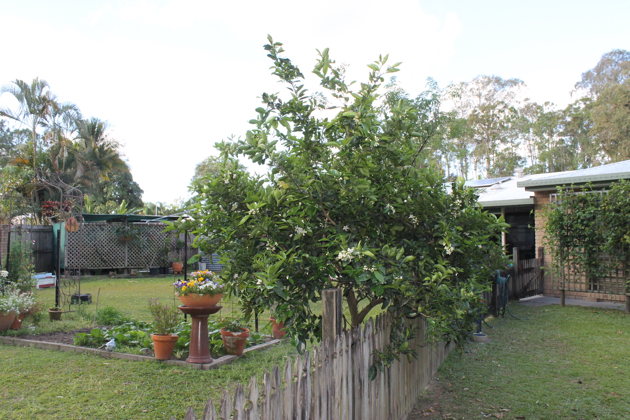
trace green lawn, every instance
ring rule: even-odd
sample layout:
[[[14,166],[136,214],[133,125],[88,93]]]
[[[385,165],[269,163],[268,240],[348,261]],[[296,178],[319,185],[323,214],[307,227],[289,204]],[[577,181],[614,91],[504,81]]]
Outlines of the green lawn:
[[[162,300],[180,304],[174,294],[173,282],[182,276],[166,276],[159,278],[147,278],[143,277],[131,278],[84,277],[81,282],[81,294],[92,294],[92,304],[87,306],[87,311],[94,311],[100,288],[99,307],[110,306],[120,310],[132,318],[141,321],[151,321],[147,303],[149,298],[158,298]],[[54,306],[55,292],[54,288],[49,288],[36,291],[39,297],[47,306]],[[225,299],[220,304],[224,307],[218,316],[235,315],[231,313],[239,310],[235,302]]]
[[[274,364],[283,364],[286,357],[296,353],[288,342],[265,350],[246,354],[235,362],[216,370],[204,371],[187,368],[167,366],[156,362],[134,362],[115,359],[105,359],[95,356],[0,345],[0,419],[167,419],[173,416],[182,420],[188,406],[193,406],[198,414],[202,412],[208,397],[219,403],[223,389],[228,389],[232,395],[238,382],[247,384],[252,374],[261,379],[265,370],[270,370]]]
[[[620,311],[580,307],[561,307],[557,305],[538,307],[528,307],[510,304],[517,316],[529,318],[521,321],[510,319],[503,325],[493,330],[484,326],[484,331],[493,339],[491,343],[468,345],[462,355],[454,353],[449,356],[439,371],[431,386],[421,398],[415,414],[409,419],[481,419],[493,414],[505,419],[630,419],[630,315]]]

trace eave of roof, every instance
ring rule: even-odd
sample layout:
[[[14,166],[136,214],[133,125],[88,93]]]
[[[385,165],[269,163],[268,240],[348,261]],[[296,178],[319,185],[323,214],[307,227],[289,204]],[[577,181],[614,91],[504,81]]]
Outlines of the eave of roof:
[[[590,182],[594,184],[603,186],[622,179],[630,179],[630,172],[619,172],[619,173],[600,175],[574,176],[564,177],[548,178],[525,181],[518,182],[517,187],[523,187],[528,191],[538,191],[554,189],[556,186],[569,185],[575,184],[580,185]]]
[[[123,214],[82,214],[83,220],[88,223],[99,222],[154,222],[173,221],[177,220],[179,216],[161,216],[145,215]]]

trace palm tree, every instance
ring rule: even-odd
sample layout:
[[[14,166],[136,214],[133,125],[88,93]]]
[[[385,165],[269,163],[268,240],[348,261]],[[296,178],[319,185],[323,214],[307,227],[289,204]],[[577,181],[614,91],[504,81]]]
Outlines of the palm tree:
[[[8,118],[18,122],[23,125],[27,126],[31,130],[33,146],[33,168],[36,169],[37,153],[37,145],[38,141],[37,132],[37,127],[46,127],[49,125],[47,120],[51,115],[55,106],[58,106],[56,98],[52,93],[47,82],[36,77],[30,85],[21,80],[17,79],[10,85],[0,88],[0,95],[8,93],[14,96],[18,103],[18,107],[15,111],[8,108],[0,108],[0,116]]]
[[[122,158],[119,151],[120,145],[116,140],[110,138],[107,134],[108,124],[96,118],[90,118],[92,119],[79,121],[77,125],[78,129],[78,137],[74,149],[75,171],[74,180],[79,183],[92,190],[98,195],[100,181],[107,181],[109,173],[116,172],[122,173],[129,172],[129,168],[127,164]]]

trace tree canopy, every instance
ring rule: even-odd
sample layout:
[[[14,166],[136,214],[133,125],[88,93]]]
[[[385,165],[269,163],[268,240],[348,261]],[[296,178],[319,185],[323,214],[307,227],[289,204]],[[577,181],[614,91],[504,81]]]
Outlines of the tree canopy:
[[[272,61],[273,74],[287,86],[288,96],[264,93],[255,118],[250,121],[253,126],[242,139],[216,144],[221,153],[220,173],[197,180],[193,185],[198,198],[190,211],[190,218],[175,223],[173,228],[193,230],[196,246],[207,252],[219,252],[226,264],[222,274],[230,291],[240,299],[248,313],[271,307],[279,320],[284,321],[298,345],[321,334],[321,318],[313,312],[313,305],[321,299],[321,290],[332,287],[341,288],[350,313],[349,325],[359,325],[373,308],[387,309],[399,318],[426,316],[435,338],[460,341],[481,309],[479,293],[490,285],[492,271],[504,263],[499,234],[506,225],[477,206],[475,193],[458,182],[445,186],[442,176],[421,162],[421,156],[430,139],[422,130],[433,133],[434,115],[429,107],[421,107],[403,100],[382,107],[384,76],[398,72],[399,64],[389,65],[387,55],[368,65],[369,77],[355,92],[344,79],[343,69],[330,58],[328,49],[321,51],[314,72],[326,94],[308,94],[302,72],[285,56],[282,44],[270,39],[265,48]],[[240,155],[271,168],[267,176],[253,176],[237,166]],[[410,331],[395,328],[393,352],[406,352],[405,341]]]
[[[3,188],[3,197],[20,195],[33,201],[35,209],[29,210],[41,216],[42,202],[60,200],[50,190],[38,188],[38,177],[43,177],[54,182],[59,181],[77,188],[90,197],[90,205],[93,210],[103,212],[114,211],[121,206],[142,207],[142,190],[133,179],[127,163],[123,157],[120,144],[108,135],[108,124],[97,118],[84,119],[75,104],[58,102],[46,80],[35,79],[31,84],[17,80],[1,89],[0,94],[12,96],[17,105],[13,108],[0,109],[0,155],[0,178]]]

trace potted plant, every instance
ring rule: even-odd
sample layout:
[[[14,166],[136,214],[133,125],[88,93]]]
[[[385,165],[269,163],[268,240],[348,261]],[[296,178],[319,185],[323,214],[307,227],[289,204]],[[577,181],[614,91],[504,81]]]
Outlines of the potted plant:
[[[120,241],[124,242],[128,242],[132,240],[139,240],[141,235],[140,229],[132,224],[123,224],[118,227],[115,230],[116,235],[118,236]]]
[[[191,278],[187,281],[179,280],[174,283],[176,290],[176,295],[183,305],[190,307],[199,307],[214,306],[220,301],[223,296],[223,285],[218,282],[219,278],[216,274],[208,270],[204,270],[190,273]]]
[[[17,295],[15,299],[16,313],[15,319],[10,327],[13,330],[17,330],[21,328],[24,317],[34,308],[36,304],[34,296],[31,292],[24,293],[18,291]]]
[[[52,307],[48,309],[49,317],[50,321],[56,321],[61,320],[61,316],[63,312],[62,308],[56,307]]]
[[[249,336],[249,330],[237,320],[231,320],[233,321],[224,322],[223,326],[220,330],[223,342],[223,344],[227,354],[232,355],[241,356],[246,345],[247,339]]]
[[[181,259],[178,254],[172,259],[172,265],[173,273],[183,273],[183,263]]]
[[[284,323],[281,320],[279,323],[273,315],[269,320],[271,321],[272,327],[272,334],[275,339],[281,339],[285,336],[286,332],[284,329],[285,327]]]
[[[13,323],[19,310],[18,295],[20,294],[14,289],[10,289],[5,286],[3,291],[4,293],[0,295],[0,331],[5,331],[9,329]]]
[[[152,329],[154,333],[151,336],[154,346],[154,352],[156,360],[166,360],[170,359],[178,339],[178,335],[174,334],[176,328],[179,323],[179,311],[175,306],[167,304],[160,304],[158,299],[149,299],[149,307],[153,320],[153,325]]]

